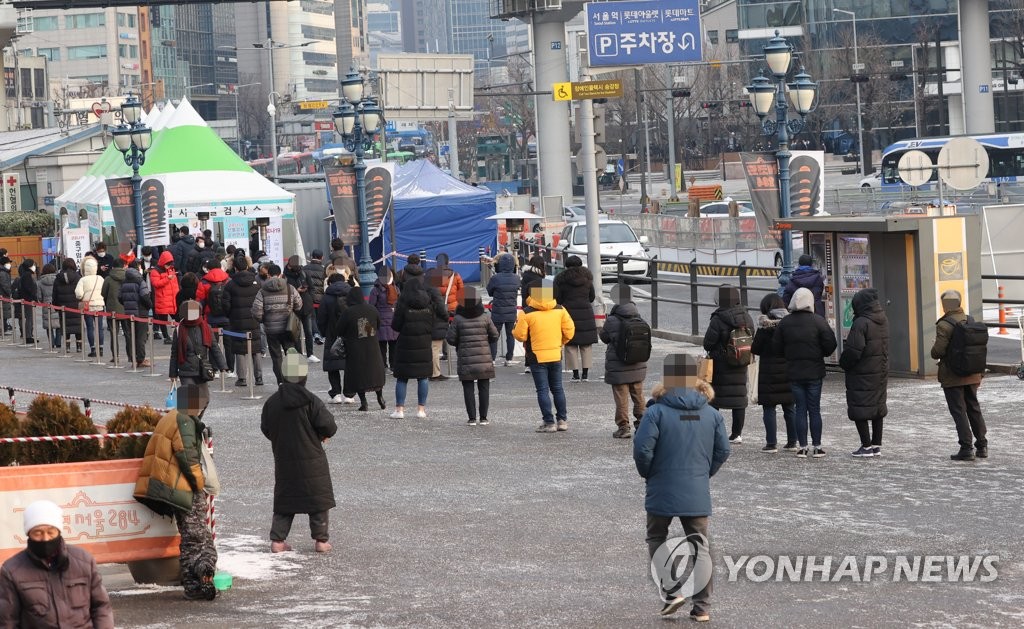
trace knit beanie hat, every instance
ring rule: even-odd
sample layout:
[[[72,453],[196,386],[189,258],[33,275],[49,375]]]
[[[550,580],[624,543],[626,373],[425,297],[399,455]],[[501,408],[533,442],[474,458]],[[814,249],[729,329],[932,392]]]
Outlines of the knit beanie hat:
[[[63,528],[63,511],[58,505],[50,501],[42,500],[31,503],[25,510],[23,518],[24,528],[25,533],[28,534],[33,528],[43,525],[52,526],[59,529]]]

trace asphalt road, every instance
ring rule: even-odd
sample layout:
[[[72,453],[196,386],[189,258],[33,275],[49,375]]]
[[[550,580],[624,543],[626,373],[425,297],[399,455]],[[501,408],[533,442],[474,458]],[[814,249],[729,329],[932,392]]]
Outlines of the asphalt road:
[[[118,627],[660,627],[690,624],[684,616],[666,622],[655,615],[660,605],[649,581],[644,540],[643,485],[631,463],[631,443],[612,439],[611,393],[600,381],[568,387],[571,431],[548,435],[531,432],[539,418],[530,378],[517,367],[500,369],[492,388],[491,427],[466,427],[458,382],[431,383],[428,420],[389,420],[382,411],[359,413],[350,406],[332,408],[341,429],[327,445],[338,505],[331,515],[333,554],[313,554],[304,517],[297,518],[291,539],[297,551],[272,556],[269,546],[273,466],[269,444],[258,431],[260,402],[241,400],[239,393],[215,395],[206,417],[216,432],[216,455],[225,490],[217,502],[220,568],[234,574],[234,587],[213,602],[186,602],[179,589],[134,585],[123,566],[104,566]],[[758,452],[763,436],[759,409],[749,408],[745,439],[713,482],[714,511],[711,526],[716,572],[712,622],[721,627],[951,626],[1018,627],[1024,620],[1024,542],[1018,532],[1024,465],[1018,451],[1024,432],[1018,401],[1023,384],[1011,377],[989,377],[979,393],[990,427],[991,459],[958,465],[948,460],[956,439],[936,383],[904,380],[890,382],[884,457],[864,461],[845,456],[858,445],[854,427],[846,419],[841,378],[830,374],[823,397],[827,458],[803,460]],[[822,582],[729,581],[725,557],[786,554],[842,557],[848,555],[970,555],[999,554],[998,578],[990,583]],[[167,381],[64,360],[27,349],[0,346],[0,384],[134,402],[162,403]],[[653,363],[685,346],[657,339]],[[323,394],[327,379],[314,368],[309,388]],[[603,352],[596,351],[595,374],[602,372]],[[649,372],[647,391],[659,378]],[[385,397],[394,400],[390,380]],[[99,406],[97,420],[110,413]]]

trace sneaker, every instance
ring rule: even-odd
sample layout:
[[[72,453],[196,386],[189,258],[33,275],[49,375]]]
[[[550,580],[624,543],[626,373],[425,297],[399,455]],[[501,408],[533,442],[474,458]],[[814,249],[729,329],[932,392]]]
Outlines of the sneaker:
[[[873,456],[878,457],[882,456],[881,455],[881,447],[879,446],[873,446],[872,448],[872,452]]]
[[[822,458],[826,456],[825,450],[821,447],[815,446],[812,452],[812,458]]]
[[[869,458],[874,456],[873,448],[861,446],[859,449],[851,453],[851,456],[859,458]]]
[[[621,427],[612,434],[613,438],[622,439],[629,439],[632,437],[632,433],[628,427]]]
[[[328,541],[321,541],[317,540],[315,543],[315,551],[318,553],[328,553],[333,549],[332,544]]]
[[[115,364],[116,360],[115,358],[111,358],[108,362],[108,364]]]
[[[354,404],[358,401],[355,397],[346,397],[342,394],[338,394],[341,395],[343,405],[344,404]]]
[[[246,387],[248,382],[244,379],[239,379],[235,381],[234,386],[237,387]]]
[[[150,360],[145,358],[142,362],[137,364],[138,369],[139,368],[148,368],[152,366],[152,364]]]
[[[518,361],[511,359],[505,359],[504,362],[504,366],[506,367],[513,366],[519,364],[519,361]]]
[[[798,444],[792,443],[787,443],[783,448],[783,450],[789,452],[793,452],[797,451],[799,448]]]
[[[559,431],[568,431],[569,428],[566,420],[558,420],[557,422],[557,426],[556,430]]]
[[[766,444],[761,450],[761,452],[766,453],[777,453],[778,449],[777,445],[773,444]]]
[[[394,410],[389,416],[390,418],[395,419],[404,419],[404,410]]]
[[[479,421],[479,425],[483,426],[484,425],[489,425],[490,421],[486,418],[481,418]]]
[[[478,420],[474,418],[475,419],[469,419],[467,425],[470,426],[477,426],[478,424]]]
[[[553,433],[557,430],[554,422],[544,422],[535,429],[535,432],[542,433]]]
[[[796,457],[799,458],[807,458],[808,456],[808,448],[804,447],[800,447],[796,452]]]
[[[262,378],[257,378],[255,381],[255,386],[264,386],[264,382]]]
[[[668,616],[676,613],[679,609],[686,601],[686,597],[674,597],[666,602],[660,612],[660,616]]]
[[[341,394],[337,394],[332,396],[328,402],[328,403],[333,404],[343,404],[345,397]]]
[[[96,356],[96,352],[94,351],[92,351],[86,356],[90,358],[95,358]]]
[[[710,614],[707,612],[699,612],[693,609],[690,613],[690,617],[692,621],[699,622],[710,622]]]
[[[307,358],[308,362],[311,363],[321,363],[320,359],[316,357],[317,356],[310,354]]]
[[[314,337],[314,343],[317,345],[322,345],[325,343],[325,339],[323,336],[317,335],[315,336]]]
[[[730,435],[729,440],[730,444],[738,445],[742,444],[743,440],[741,435]]]
[[[427,418],[427,414],[425,410],[418,410],[416,414],[416,417],[422,419]]]
[[[288,552],[293,550],[291,546],[287,542],[283,541],[272,541],[271,546],[271,552],[274,553]]]
[[[225,378],[227,379],[234,378],[238,377],[234,371],[230,371],[225,373]]]

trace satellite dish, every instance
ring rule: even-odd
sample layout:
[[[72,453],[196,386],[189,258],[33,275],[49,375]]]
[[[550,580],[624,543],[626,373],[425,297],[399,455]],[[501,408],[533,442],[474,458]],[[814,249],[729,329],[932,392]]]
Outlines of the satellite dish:
[[[977,187],[987,175],[989,167],[989,157],[983,146],[972,138],[962,137],[949,140],[940,151],[938,157],[938,169],[939,175],[948,186],[957,190],[971,190]]]
[[[905,153],[900,159],[897,167],[899,176],[908,186],[917,187],[923,185],[929,181],[933,167],[930,157],[922,151],[918,150],[913,150]]]

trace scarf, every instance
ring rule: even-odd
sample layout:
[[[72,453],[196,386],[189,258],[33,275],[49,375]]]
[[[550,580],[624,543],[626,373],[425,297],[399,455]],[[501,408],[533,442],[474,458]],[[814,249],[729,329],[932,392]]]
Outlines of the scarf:
[[[202,345],[209,348],[212,344],[212,330],[202,318],[191,321],[181,321],[179,324],[177,361],[179,365],[184,365],[187,360],[187,356],[189,329],[199,326],[202,332]]]

